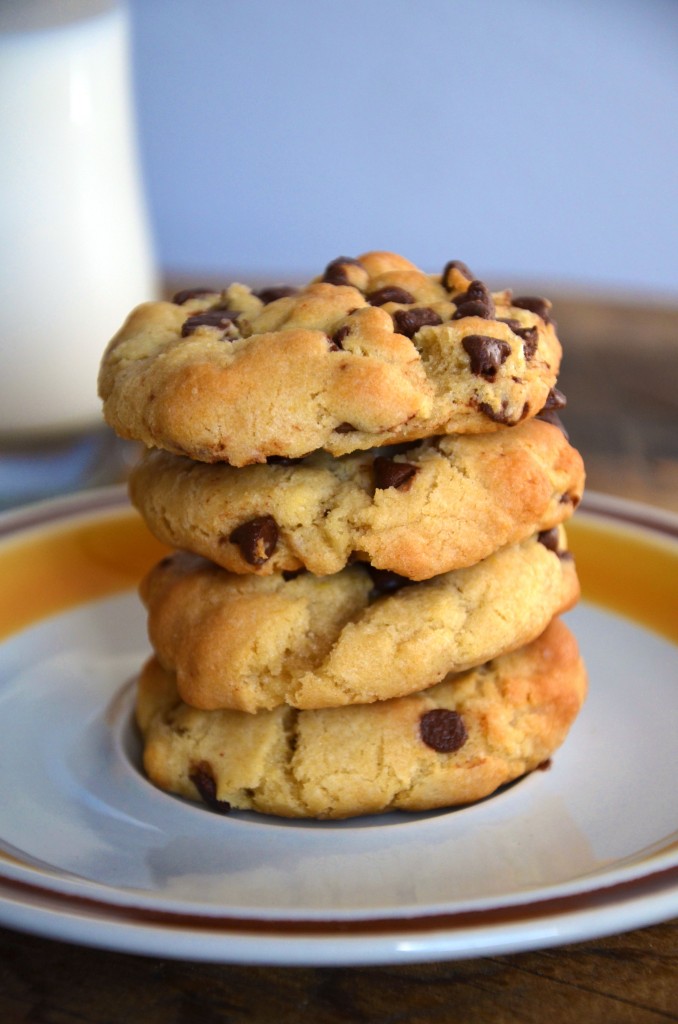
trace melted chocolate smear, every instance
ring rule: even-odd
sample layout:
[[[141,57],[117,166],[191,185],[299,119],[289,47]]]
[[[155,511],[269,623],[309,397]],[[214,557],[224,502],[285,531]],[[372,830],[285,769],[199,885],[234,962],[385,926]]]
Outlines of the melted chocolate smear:
[[[339,257],[329,263],[326,268],[322,280],[324,282],[338,286],[351,284],[344,268],[347,265],[363,266],[358,260],[348,257]]]
[[[401,334],[411,339],[423,326],[436,326],[442,324],[442,319],[436,311],[429,307],[417,307],[407,310],[399,310],[394,313],[393,319],[396,332]]]
[[[279,535],[279,529],[276,520],[270,515],[264,515],[252,519],[241,524],[233,530],[229,537],[230,541],[238,546],[245,561],[252,565],[262,565],[271,557],[276,548]]]
[[[186,337],[190,335],[200,326],[207,326],[221,328],[219,329],[229,328],[234,321],[240,316],[239,312],[226,310],[212,309],[189,317],[183,322],[181,333],[182,337]]]
[[[211,809],[223,814],[230,813],[231,807],[230,802],[217,799],[217,790],[216,783],[211,766],[208,762],[202,761],[192,768],[189,774],[189,779],[193,783],[202,799]]]
[[[194,298],[198,298],[210,294],[215,294],[215,289],[205,288],[194,288],[179,291],[175,293],[171,300],[173,304],[181,305]]]
[[[293,286],[280,285],[276,286],[268,287],[255,291],[254,295],[261,300],[264,306],[279,299],[297,294],[299,289]]]
[[[419,725],[421,739],[428,746],[439,753],[454,753],[467,742],[468,734],[461,715],[456,711],[440,708],[428,711],[421,715]]]
[[[335,433],[344,434],[352,432],[356,432],[357,428],[351,424],[347,422],[343,422],[334,428]]]
[[[380,306],[390,302],[405,304],[411,304],[416,301],[414,296],[409,292],[403,288],[395,286],[386,286],[371,293],[366,296],[368,302],[374,306]]]
[[[406,462],[396,462],[387,457],[377,456],[374,460],[373,467],[375,488],[380,489],[396,488],[402,490],[409,490],[413,479],[419,467]]]
[[[495,377],[499,368],[506,360],[512,351],[509,342],[489,336],[479,335],[468,335],[462,339],[462,344],[470,359],[470,367],[473,374],[492,381]]]

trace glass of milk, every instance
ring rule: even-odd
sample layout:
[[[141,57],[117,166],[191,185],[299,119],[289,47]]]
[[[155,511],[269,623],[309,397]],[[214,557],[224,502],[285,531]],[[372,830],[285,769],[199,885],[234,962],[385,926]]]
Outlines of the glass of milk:
[[[116,443],[103,425],[96,383],[99,362],[105,345],[134,305],[159,294],[138,163],[130,81],[128,13],[124,3],[105,0],[5,0],[0,5],[0,136],[3,141],[0,186],[0,507],[114,479],[120,468]]]

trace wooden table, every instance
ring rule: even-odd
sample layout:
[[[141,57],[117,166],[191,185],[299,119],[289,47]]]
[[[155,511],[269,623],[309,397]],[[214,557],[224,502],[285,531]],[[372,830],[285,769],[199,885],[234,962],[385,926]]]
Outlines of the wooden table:
[[[0,1023],[73,1024],[80,1021],[95,1024],[164,1024],[223,1021],[253,1024],[395,1022],[406,1024],[449,1022],[510,1024],[541,1021],[613,1024],[655,1024],[678,1019],[678,920],[620,935],[548,950],[470,960],[402,966],[347,968],[277,968],[205,964],[140,957],[89,949],[0,929]],[[556,313],[566,354],[560,385],[569,400],[565,418],[572,440],[586,458],[589,488],[678,511],[678,309],[565,295],[556,300]]]

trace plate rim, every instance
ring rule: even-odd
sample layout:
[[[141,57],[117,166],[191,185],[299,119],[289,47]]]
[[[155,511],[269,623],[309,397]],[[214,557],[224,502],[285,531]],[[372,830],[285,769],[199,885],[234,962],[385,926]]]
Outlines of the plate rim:
[[[499,910],[506,915],[514,911],[524,920],[527,907],[537,912],[533,928],[514,920],[498,925],[487,922],[497,908],[448,914],[415,913],[381,919],[371,913],[364,917],[309,919],[242,918],[226,915],[200,917],[200,929],[189,914],[152,910],[63,892],[0,874],[0,921],[10,927],[63,939],[59,921],[73,941],[122,951],[223,961],[279,964],[382,963],[414,959],[459,958],[552,945],[655,923],[678,912],[678,866],[670,866],[630,880],[595,886],[583,892],[536,901],[504,903]],[[124,483],[39,501],[0,513],[0,543],[65,522],[111,512],[134,513]],[[678,514],[651,505],[588,490],[577,512],[633,530],[644,530],[678,542]],[[183,941],[177,943],[176,934],[194,935],[202,932],[199,955],[191,956]],[[617,903],[609,904],[617,892],[622,895],[622,902],[633,910],[620,922]],[[148,915],[150,920],[132,923],[113,920],[122,913]],[[459,922],[470,915],[486,919],[477,926]],[[375,926],[382,919],[385,931],[375,943]],[[21,909],[21,894],[31,892],[33,899]],[[646,889],[659,885],[657,898],[647,896]],[[309,936],[297,934],[310,926],[320,933]],[[591,917],[600,924],[592,933]],[[478,929],[487,937],[488,946],[477,933]],[[270,934],[258,933],[262,925]]]
[[[55,939],[123,952],[190,960],[286,966],[344,966],[454,959],[506,954],[561,945],[657,924],[667,919],[667,891],[672,896],[671,909],[678,909],[678,867],[658,875],[589,893],[528,906],[531,914],[503,920],[491,911],[457,915],[431,915],[393,920],[337,923],[331,920],[289,928],[287,922],[265,922],[257,929],[250,920],[175,922],[169,917],[112,912],[110,906],[85,899],[62,907],[58,894],[26,886],[23,900],[4,894],[5,885],[0,880],[0,911],[5,911],[3,925]]]

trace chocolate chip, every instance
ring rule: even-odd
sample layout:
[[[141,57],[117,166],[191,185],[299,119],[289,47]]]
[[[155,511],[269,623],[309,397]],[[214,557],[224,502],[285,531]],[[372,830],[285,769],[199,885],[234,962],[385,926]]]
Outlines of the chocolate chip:
[[[343,422],[334,428],[335,433],[344,434],[356,431],[358,429],[351,424],[347,422]]]
[[[537,538],[539,542],[549,550],[560,555],[559,544],[560,535],[558,527],[553,527],[551,529],[539,532]]]
[[[462,344],[470,359],[470,367],[473,374],[493,381],[499,368],[506,360],[511,352],[511,345],[504,340],[482,335],[468,335],[462,339]]]
[[[296,578],[302,574],[306,572],[306,568],[302,567],[295,570],[283,570],[281,574],[284,580],[288,582]]]
[[[441,324],[442,320],[438,313],[429,307],[417,307],[407,310],[399,310],[394,313],[393,319],[396,332],[401,334],[412,339],[422,326],[436,326]]]
[[[567,441],[569,439],[569,434],[556,410],[546,410],[544,409],[537,414],[536,419],[546,422],[558,428],[563,434]]]
[[[555,387],[550,390],[543,407],[541,411],[552,411],[564,409],[567,404],[566,396]]]
[[[198,298],[208,294],[214,294],[216,289],[204,288],[194,288],[192,289],[186,289],[175,293],[171,300],[173,304],[181,305],[194,298]]]
[[[463,302],[480,301],[489,305],[493,302],[491,294],[486,285],[478,279],[472,280],[465,293],[458,295],[454,302],[458,305]]]
[[[572,553],[566,548],[560,546],[560,536],[558,528],[554,527],[552,529],[540,532],[537,536],[538,541],[550,551],[554,553],[561,561],[565,562],[573,559]]]
[[[297,294],[299,289],[294,286],[276,286],[268,287],[255,291],[254,295],[261,300],[264,305],[268,304],[282,298]]]
[[[501,410],[494,410],[487,402],[480,402],[477,406],[480,412],[481,412],[494,422],[497,422],[505,425],[509,425],[509,419],[506,413],[506,403],[503,403]]]
[[[189,779],[193,783],[204,802],[213,810],[226,814],[232,809],[228,801],[218,799],[216,782],[209,762],[201,761],[189,771]]]
[[[419,730],[422,741],[428,746],[440,753],[454,753],[467,742],[468,734],[462,718],[458,712],[441,708],[428,711],[421,715],[419,723]]]
[[[518,419],[511,419],[507,412],[508,403],[503,399],[501,408],[498,410],[493,409],[488,403],[482,402],[477,404],[478,410],[488,417],[491,421],[507,426],[513,426],[522,421],[529,411],[529,403],[525,403]]]
[[[235,320],[240,316],[240,312],[221,309],[212,309],[187,318],[183,323],[181,333],[182,337],[186,337],[193,333],[196,329],[202,326],[216,327],[221,329],[230,328]]]
[[[550,390],[543,407],[537,415],[537,419],[547,422],[561,430],[566,439],[569,440],[569,435],[559,415],[559,411],[566,407],[567,401],[566,396],[555,387]]]
[[[369,595],[369,600],[372,601],[379,597],[392,594],[406,586],[411,585],[413,581],[408,578],[389,570],[380,569],[368,564],[364,564],[372,580],[373,588]]]
[[[416,301],[413,295],[403,288],[395,286],[385,286],[371,293],[366,296],[368,302],[374,306],[380,306],[390,302],[405,304],[411,304]]]
[[[406,462],[396,462],[387,457],[377,456],[374,460],[373,467],[375,487],[379,489],[397,488],[403,490],[409,490],[413,478],[418,471],[419,467]]]
[[[203,761],[193,767],[189,773],[189,777],[198,790],[203,799],[207,802],[214,802],[217,798],[217,791],[216,784],[210,764]]]
[[[529,362],[533,357],[536,351],[538,344],[538,330],[535,326],[525,327],[520,324],[520,322],[512,319],[502,319],[498,322],[504,323],[509,326],[513,333],[520,337],[523,341],[523,348],[525,359]]]
[[[331,346],[329,346],[335,350],[343,350],[343,341],[350,333],[350,328],[348,325],[344,325],[337,330],[330,338]]]
[[[441,284],[450,291],[453,287],[449,279],[453,271],[458,271],[464,277],[469,280],[473,279],[473,275],[466,264],[458,260],[452,260],[447,262],[443,270],[441,277]]]
[[[514,332],[523,339],[523,348],[525,360],[528,362],[534,357],[538,346],[538,328],[534,327],[520,328]]]
[[[279,535],[279,530],[275,519],[270,515],[264,515],[252,519],[241,524],[232,531],[229,537],[230,541],[238,546],[245,561],[252,565],[261,565],[269,559],[275,550]]]
[[[511,304],[515,307],[525,309],[534,313],[541,317],[547,323],[551,323],[552,319],[550,315],[551,305],[550,301],[544,298],[529,296],[524,296],[511,299]]]
[[[485,319],[493,319],[495,312],[495,307],[493,298],[487,287],[482,281],[473,280],[465,292],[455,297],[454,301],[457,307],[452,320],[475,316]]]
[[[465,302],[456,309],[451,319],[456,320],[471,317],[476,317],[484,319],[492,319],[492,313],[490,309],[486,304],[479,301]]]
[[[339,286],[352,284],[344,268],[347,265],[354,265],[362,268],[362,264],[356,259],[348,257],[339,257],[329,263],[326,268],[322,279],[323,282]]]

